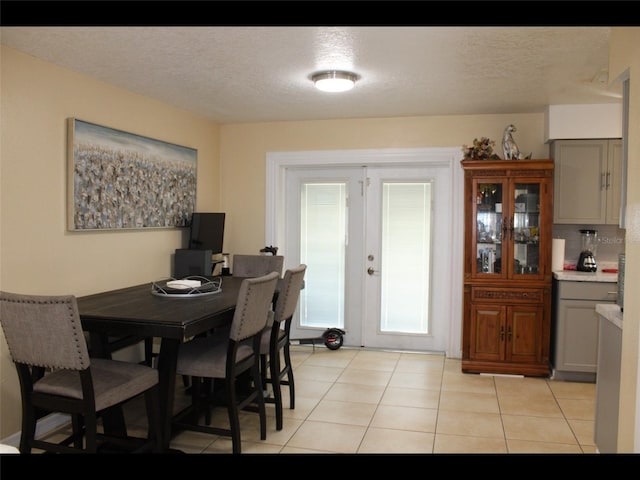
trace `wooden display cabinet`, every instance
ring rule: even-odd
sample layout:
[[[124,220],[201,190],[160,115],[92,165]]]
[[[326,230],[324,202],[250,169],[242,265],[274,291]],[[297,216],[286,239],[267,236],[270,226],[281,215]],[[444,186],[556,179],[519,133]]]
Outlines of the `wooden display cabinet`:
[[[468,373],[488,373],[545,376],[550,375],[550,357],[551,296],[552,284],[551,255],[553,211],[553,159],[508,161],[468,160],[461,161],[465,179],[465,212],[462,371]]]

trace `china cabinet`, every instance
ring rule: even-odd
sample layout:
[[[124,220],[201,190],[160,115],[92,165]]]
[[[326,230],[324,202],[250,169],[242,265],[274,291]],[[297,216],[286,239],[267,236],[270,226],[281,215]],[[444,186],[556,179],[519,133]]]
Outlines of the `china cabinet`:
[[[548,376],[550,372],[549,354],[550,342],[552,273],[551,268],[551,252],[553,209],[553,159],[508,161],[462,160],[461,165],[464,170],[465,214],[462,371],[469,373],[487,373]]]

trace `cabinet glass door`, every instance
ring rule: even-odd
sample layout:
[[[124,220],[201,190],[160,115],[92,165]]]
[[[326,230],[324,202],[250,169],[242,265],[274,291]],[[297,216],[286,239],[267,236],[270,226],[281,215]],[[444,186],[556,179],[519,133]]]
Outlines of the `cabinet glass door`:
[[[515,183],[513,192],[514,196],[512,201],[513,209],[510,233],[513,237],[512,263],[514,275],[538,275],[541,269],[540,262],[540,250],[539,246],[540,230],[540,183]]]
[[[502,247],[503,231],[503,184],[498,182],[478,182],[476,186],[476,233],[475,237],[476,249],[476,271],[478,275],[502,273],[502,261],[503,251]]]

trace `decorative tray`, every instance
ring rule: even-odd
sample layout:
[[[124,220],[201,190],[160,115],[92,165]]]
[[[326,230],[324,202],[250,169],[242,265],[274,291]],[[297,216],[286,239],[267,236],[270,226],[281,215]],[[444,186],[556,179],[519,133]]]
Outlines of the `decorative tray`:
[[[190,298],[204,296],[222,292],[222,277],[216,277],[212,279],[200,276],[189,276],[182,279],[169,278],[161,281],[153,282],[151,286],[151,294],[163,297]]]

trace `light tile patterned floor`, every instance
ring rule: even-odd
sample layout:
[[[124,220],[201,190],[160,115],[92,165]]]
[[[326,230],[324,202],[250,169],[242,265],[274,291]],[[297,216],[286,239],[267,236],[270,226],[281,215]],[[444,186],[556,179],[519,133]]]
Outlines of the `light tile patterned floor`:
[[[260,441],[257,413],[241,412],[243,453],[419,453],[519,453],[597,453],[593,438],[595,403],[595,384],[558,381],[542,378],[462,374],[460,361],[440,355],[343,348],[333,351],[320,346],[292,346],[296,391],[296,409],[289,409],[288,390],[284,386],[285,418],[283,431],[276,431],[273,405],[268,405],[268,432],[266,441]],[[231,440],[224,437],[185,431],[172,438],[171,447],[189,453],[231,453]],[[176,395],[176,404],[183,404],[189,400],[179,379]],[[144,418],[131,410],[127,415],[143,432]],[[225,409],[214,411],[213,422],[227,423]]]

